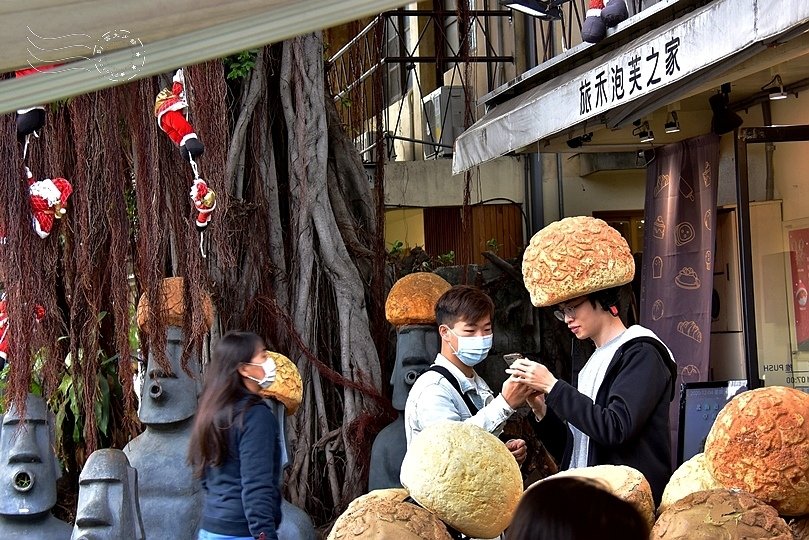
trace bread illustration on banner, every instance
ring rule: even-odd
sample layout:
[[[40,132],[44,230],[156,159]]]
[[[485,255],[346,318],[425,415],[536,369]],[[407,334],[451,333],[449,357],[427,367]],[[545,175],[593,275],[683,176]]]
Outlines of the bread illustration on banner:
[[[706,270],[711,271],[712,269],[712,253],[710,250],[706,250],[704,257],[705,261]]]
[[[657,299],[653,304],[652,309],[652,319],[656,321],[661,319],[664,314],[664,304],[661,299]]]
[[[692,267],[683,267],[678,273],[675,279],[675,284],[679,287],[685,289],[699,289],[701,285],[701,282],[695,271]]]
[[[655,256],[652,263],[652,279],[658,279],[662,277],[663,267],[663,259],[659,256]]]
[[[679,190],[683,197],[692,201],[696,200],[695,199],[693,187],[682,177],[680,177],[679,182]]]
[[[710,162],[706,162],[702,174],[703,184],[704,182],[705,187],[709,187],[711,184],[711,167]]]
[[[702,333],[699,327],[695,321],[682,321],[677,324],[677,331],[683,335],[697,342],[698,343],[702,343],[703,337]],[[685,370],[688,366],[683,370]]]
[[[662,216],[658,215],[653,225],[653,236],[659,239],[663,239],[665,234],[666,226],[663,220]]]
[[[712,213],[711,209],[707,209],[704,215],[703,222],[706,229],[707,230],[711,230],[711,223]]]
[[[659,175],[655,184],[654,193],[655,198],[665,189],[669,186],[670,182],[670,175],[666,174]]]
[[[693,226],[688,222],[682,222],[676,226],[675,243],[677,246],[681,246],[687,244],[695,238],[695,231]]]

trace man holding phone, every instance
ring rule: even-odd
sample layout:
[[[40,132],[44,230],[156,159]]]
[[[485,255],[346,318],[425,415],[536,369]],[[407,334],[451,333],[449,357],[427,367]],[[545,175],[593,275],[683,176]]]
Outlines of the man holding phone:
[[[535,307],[556,306],[555,315],[578,340],[591,339],[597,347],[580,372],[575,385],[559,380],[542,364],[519,358],[514,360],[507,372],[525,385],[543,394],[548,406],[538,418],[545,417],[538,430],[541,439],[565,469],[607,464],[626,465],[642,472],[650,484],[657,505],[672,472],[669,432],[669,403],[673,399],[676,365],[669,349],[651,330],[638,325],[627,328],[619,317],[619,287],[630,282],[634,275],[634,260],[625,239],[604,221],[589,217],[574,217],[555,222],[534,235],[523,259],[523,277]]]
[[[503,384],[500,395],[495,396],[484,380],[475,372],[474,367],[486,358],[492,344],[492,318],[495,305],[487,295],[475,287],[460,285],[452,288],[440,297],[436,305],[436,321],[441,339],[441,350],[432,366],[419,377],[411,389],[405,408],[406,439],[409,445],[413,437],[428,426],[443,420],[470,422],[497,436],[501,434],[505,423],[515,410],[527,401],[541,399],[536,391],[510,377]],[[527,449],[523,439],[511,439],[505,444],[520,465],[525,460]]]

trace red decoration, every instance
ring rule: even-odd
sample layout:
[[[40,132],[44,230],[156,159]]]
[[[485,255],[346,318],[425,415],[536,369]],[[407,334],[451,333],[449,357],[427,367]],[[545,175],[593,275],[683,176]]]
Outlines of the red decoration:
[[[51,233],[55,219],[60,219],[66,213],[67,201],[72,192],[72,185],[66,179],[58,177],[53,179],[34,181],[30,171],[27,171],[29,186],[29,197],[32,214],[33,227],[40,238],[47,238]]]

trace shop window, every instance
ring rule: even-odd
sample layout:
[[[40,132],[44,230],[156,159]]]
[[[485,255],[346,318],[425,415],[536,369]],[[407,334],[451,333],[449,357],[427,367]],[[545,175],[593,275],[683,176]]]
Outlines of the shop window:
[[[593,217],[601,219],[620,232],[627,242],[633,254],[643,252],[644,232],[644,210],[628,210],[626,211],[596,211],[592,213]]]

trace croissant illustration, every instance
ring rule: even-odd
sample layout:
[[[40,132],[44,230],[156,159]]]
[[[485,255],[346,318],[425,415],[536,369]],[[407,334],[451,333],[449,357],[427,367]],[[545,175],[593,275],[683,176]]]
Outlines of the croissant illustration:
[[[704,169],[702,173],[702,177],[705,187],[709,187],[711,184],[711,167],[710,162],[706,161]]]
[[[702,333],[699,327],[695,321],[682,321],[678,323],[677,328],[678,332],[695,341],[701,343],[703,339]]]

